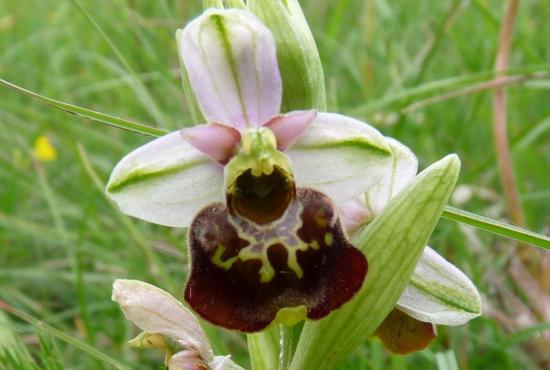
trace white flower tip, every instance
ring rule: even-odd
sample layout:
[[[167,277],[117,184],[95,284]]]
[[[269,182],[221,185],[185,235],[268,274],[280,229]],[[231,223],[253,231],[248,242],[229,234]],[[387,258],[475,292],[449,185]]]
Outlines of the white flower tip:
[[[116,279],[113,284],[111,300],[118,303],[122,306],[126,304],[128,297],[132,295],[132,291],[138,281],[134,280],[120,279]]]

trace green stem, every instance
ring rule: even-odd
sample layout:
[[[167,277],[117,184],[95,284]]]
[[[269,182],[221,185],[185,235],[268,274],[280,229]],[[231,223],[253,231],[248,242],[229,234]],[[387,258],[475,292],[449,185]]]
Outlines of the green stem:
[[[294,354],[297,345],[300,337],[301,330],[303,323],[301,323],[294,326],[279,325],[280,335],[280,341],[279,364],[279,370],[289,370]]]
[[[279,364],[280,342],[281,342],[279,329],[277,325],[273,325],[265,330],[260,332],[247,335],[248,347],[252,370],[269,370],[278,369]]]
[[[448,219],[470,225],[491,233],[506,237],[530,244],[545,249],[550,249],[550,238],[546,236],[532,232],[523,228],[512,225],[475,214],[454,207],[446,206],[442,216]]]

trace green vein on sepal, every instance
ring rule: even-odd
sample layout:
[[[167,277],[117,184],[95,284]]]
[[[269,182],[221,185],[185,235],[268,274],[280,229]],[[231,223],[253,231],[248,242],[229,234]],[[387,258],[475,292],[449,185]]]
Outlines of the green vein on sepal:
[[[331,149],[334,148],[341,148],[346,147],[359,149],[364,150],[371,150],[376,152],[384,156],[393,154],[389,148],[375,145],[371,142],[368,141],[363,138],[350,138],[352,139],[329,141],[311,145],[311,144],[302,145],[298,144],[292,147],[295,149],[304,150]]]
[[[121,190],[125,187],[133,184],[153,179],[157,179],[163,176],[167,176],[203,163],[212,161],[206,157],[196,160],[183,163],[169,167],[164,167],[160,170],[156,170],[148,168],[135,168],[126,175],[108,184],[107,189],[110,192],[116,192]]]
[[[422,291],[435,298],[443,305],[455,311],[458,309],[468,313],[477,314],[482,310],[480,303],[471,300],[471,295],[459,289],[453,289],[436,281],[424,281],[414,277],[414,274],[409,283],[419,290]]]

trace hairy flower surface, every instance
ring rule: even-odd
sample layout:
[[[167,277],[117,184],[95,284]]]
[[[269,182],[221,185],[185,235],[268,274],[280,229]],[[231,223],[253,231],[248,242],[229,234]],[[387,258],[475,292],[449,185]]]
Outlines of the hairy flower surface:
[[[127,155],[114,169],[106,191],[125,213],[152,222],[168,226],[189,227],[189,242],[191,269],[185,292],[185,299],[194,310],[210,322],[227,328],[250,332],[263,329],[277,317],[282,321],[291,323],[303,318],[320,319],[351,299],[361,287],[367,271],[366,257],[349,243],[340,223],[336,204],[343,204],[358,197],[383,179],[391,167],[391,151],[386,140],[378,131],[364,123],[342,115],[309,111],[295,111],[280,115],[282,87],[272,33],[249,11],[215,9],[206,12],[177,33],[180,55],[201,110],[208,123],[174,132],[153,141]]]

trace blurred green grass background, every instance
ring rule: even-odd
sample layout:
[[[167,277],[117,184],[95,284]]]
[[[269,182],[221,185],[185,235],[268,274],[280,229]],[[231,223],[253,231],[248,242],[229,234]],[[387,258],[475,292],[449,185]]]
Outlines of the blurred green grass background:
[[[20,309],[135,369],[162,368],[161,356],[151,351],[129,349],[125,344],[138,330],[125,321],[117,305],[110,301],[111,284],[115,278],[125,277],[153,282],[181,298],[186,272],[185,230],[156,226],[124,216],[105,197],[102,189],[114,165],[125,154],[151,138],[93,123],[37,103],[4,88],[0,90],[0,300]],[[423,168],[451,151],[459,154],[463,164],[454,205],[491,217],[506,218],[505,209],[492,142],[492,90],[462,90],[491,79],[504,5],[502,1],[476,0],[467,1],[347,0],[302,0],[302,4],[318,44],[325,71],[330,109],[363,119],[411,147]],[[172,0],[89,0],[83,3],[93,20],[112,41],[116,51],[70,0],[1,0],[0,5],[0,77],[52,98],[171,130],[191,123],[181,87],[174,32],[202,10],[200,1]],[[549,1],[526,0],[521,2],[513,39],[510,67],[526,81],[509,86],[509,134],[520,195],[530,229],[547,234],[550,226],[550,24]],[[460,328],[440,327],[436,343],[423,352],[406,357],[389,356],[377,341],[366,342],[338,369],[455,369],[536,369],[536,363],[521,344],[542,333],[543,326],[515,335],[507,334],[499,323],[486,315]],[[430,243],[474,280],[488,305],[498,305],[494,281],[506,284],[506,263],[511,250],[509,241],[442,219]],[[48,368],[107,369],[111,366],[72,345],[51,338],[49,332],[10,317],[12,331],[0,322],[0,342],[21,342],[34,356],[53,359]],[[238,363],[247,366],[245,337],[209,327],[210,337],[218,354],[232,353]],[[57,160],[47,162],[33,160],[33,144],[42,134],[48,137],[57,151]],[[459,91],[461,96],[447,100],[445,94]]]

